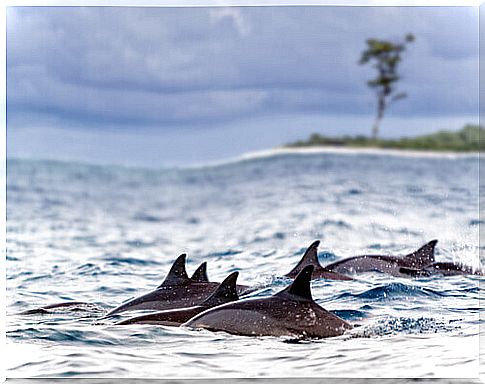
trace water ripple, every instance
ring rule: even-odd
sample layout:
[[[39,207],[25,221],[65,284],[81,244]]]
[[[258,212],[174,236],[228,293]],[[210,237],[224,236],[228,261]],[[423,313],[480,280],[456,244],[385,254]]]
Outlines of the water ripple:
[[[106,310],[159,285],[177,254],[187,252],[189,274],[201,262],[207,260],[210,280],[221,281],[230,271],[239,270],[241,283],[258,287],[249,297],[269,296],[287,287],[293,280],[280,277],[296,264],[311,241],[321,240],[319,258],[323,265],[340,258],[371,252],[407,254],[431,239],[438,238],[437,259],[478,265],[479,244],[478,189],[478,163],[475,157],[438,158],[319,153],[313,154],[282,154],[206,167],[154,170],[45,161],[9,160],[7,176],[7,337],[10,353],[6,356],[9,375],[25,377],[193,377],[338,377],[352,375],[363,377],[404,376],[469,376],[474,372],[473,359],[478,355],[472,346],[478,345],[480,318],[480,277],[432,277],[413,280],[372,273],[356,276],[355,281],[312,281],[312,294],[319,304],[354,325],[354,329],[341,337],[319,340],[289,340],[277,337],[250,338],[223,333],[154,326],[114,326],[116,319],[98,320]],[[23,315],[18,312],[68,300],[87,302],[97,307]]]

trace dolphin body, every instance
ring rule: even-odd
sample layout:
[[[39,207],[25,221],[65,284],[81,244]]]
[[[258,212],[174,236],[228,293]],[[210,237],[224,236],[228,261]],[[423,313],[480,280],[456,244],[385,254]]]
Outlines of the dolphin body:
[[[213,331],[223,331],[232,334],[248,336],[283,336],[321,338],[337,336],[342,334],[352,326],[340,318],[324,309],[314,302],[311,295],[310,283],[314,266],[308,265],[303,268],[289,287],[270,297],[242,300],[221,305],[203,312],[186,322],[183,326],[207,329]]]
[[[368,255],[356,256],[344,259],[328,265],[325,267],[332,271],[340,273],[361,273],[374,271],[388,273],[394,276],[410,276],[410,273],[404,273],[408,270],[419,270],[435,262],[434,255],[434,250],[438,240],[432,240],[414,252],[404,256],[386,255]]]
[[[466,265],[457,263],[449,262],[434,262],[420,269],[407,268],[403,267],[400,268],[400,273],[408,275],[414,277],[426,277],[436,275],[450,276],[461,275],[476,275],[483,276],[483,271],[471,267]]]
[[[211,295],[219,285],[219,283],[208,281],[206,270],[206,262],[202,263],[191,278],[188,277],[185,267],[186,254],[182,254],[176,259],[163,283],[154,290],[148,293],[130,300],[107,313],[103,318],[106,318],[123,312],[137,310],[155,310],[159,311],[180,308],[185,308],[198,305]],[[238,285],[236,288],[238,292],[243,292],[248,290],[249,286]]]
[[[236,281],[238,276],[238,272],[233,272],[220,284],[214,293],[197,306],[186,308],[167,310],[132,318],[116,323],[116,325],[146,324],[172,326],[179,326],[198,314],[208,309],[219,305],[238,300],[238,295],[236,287]]]
[[[94,310],[99,310],[99,307],[97,305],[85,302],[75,301],[66,302],[51,304],[17,313],[17,315],[47,314],[54,313],[61,311],[71,311]]]
[[[320,241],[315,241],[308,247],[299,263],[288,273],[284,277],[295,278],[304,267],[308,265],[313,265],[314,269],[313,268],[312,279],[324,278],[334,280],[353,280],[353,278],[329,269],[329,268],[321,266],[318,260],[318,248]]]

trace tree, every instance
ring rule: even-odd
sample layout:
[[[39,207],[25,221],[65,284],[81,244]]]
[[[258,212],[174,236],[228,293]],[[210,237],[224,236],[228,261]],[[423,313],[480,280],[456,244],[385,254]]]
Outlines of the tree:
[[[396,84],[400,78],[397,72],[398,65],[401,60],[401,55],[406,48],[407,44],[413,42],[415,38],[413,34],[407,34],[403,42],[395,43],[387,40],[371,39],[367,39],[367,49],[363,51],[359,64],[365,64],[369,62],[374,62],[374,68],[376,68],[378,73],[376,78],[369,80],[367,83],[369,87],[375,90],[377,98],[377,105],[376,118],[372,130],[372,138],[375,140],[378,136],[380,123],[388,106],[392,103],[407,96],[405,92],[397,93],[396,88]]]

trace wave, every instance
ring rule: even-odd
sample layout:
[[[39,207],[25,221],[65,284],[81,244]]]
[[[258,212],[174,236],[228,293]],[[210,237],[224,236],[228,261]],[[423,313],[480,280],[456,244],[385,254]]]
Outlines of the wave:
[[[441,321],[433,318],[421,317],[417,318],[397,317],[387,317],[370,324],[355,328],[351,331],[352,337],[372,337],[393,335],[400,334],[412,334],[416,333],[420,334],[425,333],[450,332],[456,329],[459,329],[459,326],[453,325],[451,321]]]
[[[30,328],[21,329],[7,332],[8,338],[24,340],[34,339],[48,341],[46,342],[61,343],[71,345],[76,344],[83,345],[100,346],[115,345],[120,344],[112,338],[105,337],[101,337],[99,332],[83,329],[71,329],[49,328],[45,327],[39,328],[30,327]]]
[[[155,171],[189,170],[218,167],[243,163],[250,161],[291,155],[306,156],[329,154],[352,156],[364,155],[381,156],[386,156],[410,158],[462,159],[471,158],[478,158],[478,153],[463,153],[447,151],[418,151],[420,150],[366,148],[360,147],[352,148],[333,146],[327,146],[323,147],[315,147],[293,148],[280,147],[264,150],[247,152],[233,157],[212,161],[183,165],[168,165],[140,166],[138,165],[95,163],[88,160],[77,161],[60,159],[39,159],[7,158],[7,165],[13,165],[24,162],[40,162],[52,166],[58,166],[67,165],[77,167],[109,168],[113,170],[118,169],[125,169],[143,171]]]
[[[279,148],[250,152],[245,153],[235,157],[197,164],[191,164],[183,166],[174,166],[173,169],[182,170],[186,169],[191,170],[222,167],[226,166],[279,157],[292,156],[311,156],[327,154],[335,155],[354,156],[362,155],[410,158],[449,159],[469,159],[478,158],[478,153],[465,153],[438,151],[423,151],[401,150],[370,148],[356,148],[330,147],[285,148]]]
[[[404,296],[422,297],[435,296],[442,296],[441,294],[431,289],[408,285],[401,283],[393,282],[376,287],[357,294],[349,292],[345,292],[339,295],[338,299],[346,297],[354,297],[359,299],[380,301],[396,299],[400,299]]]
[[[330,153],[334,154],[357,155],[366,154],[388,156],[409,157],[452,158],[471,158],[478,157],[478,153],[461,153],[449,151],[423,151],[417,150],[395,149],[368,148],[360,147],[351,148],[347,147],[328,146],[323,147],[286,148],[284,147],[248,153],[241,156],[241,158],[254,158],[265,157],[283,154],[321,154]]]

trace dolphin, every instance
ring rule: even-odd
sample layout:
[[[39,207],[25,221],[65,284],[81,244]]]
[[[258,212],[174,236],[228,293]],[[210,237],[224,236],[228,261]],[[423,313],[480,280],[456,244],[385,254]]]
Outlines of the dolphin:
[[[190,278],[191,281],[195,283],[205,283],[211,285],[215,289],[219,286],[220,282],[210,282],[207,273],[207,262],[202,262]],[[239,294],[245,294],[250,292],[256,289],[256,288],[245,285],[236,284],[236,288]],[[162,284],[157,287],[157,289],[162,287],[165,283],[165,280]]]
[[[207,283],[212,285],[216,288],[221,284],[218,282],[210,282],[207,273],[207,262],[203,262],[196,270],[193,274],[190,279],[196,283]],[[253,285],[253,287],[245,285],[240,284],[236,284],[236,289],[238,294],[244,295],[258,289],[258,287]]]
[[[350,257],[333,263],[326,266],[326,268],[332,271],[342,273],[360,273],[374,271],[388,273],[394,276],[410,276],[408,274],[401,272],[401,268],[414,269],[419,270],[428,265],[434,263],[434,250],[438,240],[432,240],[420,248],[416,251],[404,256],[386,255],[366,255]]]
[[[340,318],[322,308],[312,299],[310,283],[314,266],[308,265],[303,268],[289,287],[272,296],[268,297],[241,300],[221,305],[207,310],[195,316],[182,326],[207,329],[213,331],[223,331],[232,334],[248,336],[281,336],[323,338],[341,335],[352,326]]]
[[[75,301],[66,302],[51,304],[17,313],[17,315],[47,314],[51,313],[55,313],[61,311],[73,311],[98,310],[100,309],[97,305],[85,302]]]
[[[317,254],[320,241],[315,241],[308,247],[299,263],[288,273],[284,276],[290,278],[295,278],[298,274],[305,266],[309,265],[313,265],[314,269],[312,275],[312,279],[324,278],[334,280],[353,280],[353,278],[337,272],[331,270],[323,266],[319,263]]]
[[[37,308],[25,311],[18,313],[19,315],[42,314],[52,313],[58,310],[67,310],[71,311],[89,308],[98,308],[93,304],[85,302],[72,301],[70,302],[66,302],[47,305]],[[203,262],[196,270],[190,279],[195,283],[208,283],[209,281],[207,274],[207,263]],[[162,287],[166,283],[164,282],[158,288]],[[178,258],[174,265],[179,261]],[[213,285],[217,286],[217,282]],[[172,282],[175,280],[173,278]]]
[[[186,254],[182,254],[176,259],[163,283],[158,286],[155,290],[143,295],[130,300],[108,312],[103,318],[106,318],[123,312],[137,310],[156,310],[158,311],[179,308],[191,307],[199,304],[214,292],[220,283],[207,281],[206,268],[206,263],[202,263],[194,274],[195,281],[188,277],[185,266],[186,258]],[[239,293],[248,291],[249,286],[237,285],[236,288]]]
[[[196,270],[193,274],[190,279],[194,282],[202,283],[206,283],[210,281],[209,280],[207,273],[207,262],[203,262]]]
[[[452,276],[457,275],[476,275],[483,276],[483,271],[479,269],[475,269],[470,266],[458,263],[448,262],[434,262],[420,269],[408,268],[402,267],[399,269],[400,273],[414,277],[426,277],[434,275]]]
[[[213,292],[217,285],[216,283],[194,282],[188,276],[185,268],[186,254],[181,254],[175,261],[162,284],[158,286],[155,290],[143,295],[130,300],[107,313],[104,317],[109,317],[122,312],[136,310],[162,310],[178,308],[189,307],[199,304]]]
[[[187,308],[167,310],[145,315],[132,318],[116,323],[116,325],[145,324],[172,326],[179,326],[198,314],[210,308],[226,303],[238,300],[238,294],[236,288],[236,281],[238,276],[238,272],[233,272],[220,284],[214,293],[201,303],[199,305]]]

